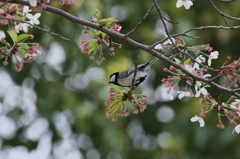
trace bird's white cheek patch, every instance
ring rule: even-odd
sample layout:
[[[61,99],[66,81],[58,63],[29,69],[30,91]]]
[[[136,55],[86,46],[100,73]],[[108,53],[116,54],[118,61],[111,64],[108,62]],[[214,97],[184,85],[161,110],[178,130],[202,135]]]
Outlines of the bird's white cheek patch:
[[[110,80],[112,82],[116,81],[115,80],[115,76],[112,76]]]

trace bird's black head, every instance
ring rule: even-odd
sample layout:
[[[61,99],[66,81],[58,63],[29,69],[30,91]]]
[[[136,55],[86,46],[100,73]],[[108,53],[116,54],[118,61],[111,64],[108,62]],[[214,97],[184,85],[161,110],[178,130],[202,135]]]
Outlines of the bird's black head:
[[[113,73],[111,76],[110,74],[110,78],[109,85],[110,83],[117,84],[118,84],[117,79],[118,81],[119,72],[117,72]]]

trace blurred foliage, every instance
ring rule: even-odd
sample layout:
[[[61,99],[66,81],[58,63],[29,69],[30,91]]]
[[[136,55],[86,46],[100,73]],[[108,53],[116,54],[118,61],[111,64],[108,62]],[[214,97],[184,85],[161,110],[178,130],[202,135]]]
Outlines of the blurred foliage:
[[[80,52],[79,41],[89,38],[85,35],[81,35],[82,26],[54,14],[43,11],[40,20],[40,26],[50,30],[70,39],[69,42],[31,28],[30,33],[34,34],[36,42],[40,42],[42,54],[36,61],[24,65],[23,71],[17,73],[13,67],[0,66],[6,70],[17,85],[21,85],[27,77],[34,80],[34,90],[37,96],[36,105],[39,118],[45,118],[49,123],[49,130],[52,134],[51,143],[56,143],[64,138],[56,127],[53,116],[61,112],[68,112],[66,116],[70,122],[70,137],[81,143],[82,136],[87,141],[83,145],[79,144],[78,148],[84,158],[90,159],[90,150],[95,149],[99,155],[91,155],[95,158],[112,159],[162,159],[219,158],[240,158],[239,136],[232,133],[233,125],[228,125],[228,120],[224,121],[226,129],[222,130],[217,128],[217,113],[211,112],[204,118],[207,125],[201,129],[197,123],[191,123],[189,118],[200,113],[201,107],[197,99],[192,99],[168,101],[160,101],[156,91],[161,84],[161,79],[168,75],[161,70],[169,65],[161,61],[153,65],[150,78],[142,87],[137,89],[136,92],[153,92],[148,94],[153,101],[149,102],[146,112],[135,115],[131,115],[126,118],[119,118],[115,123],[105,116],[106,108],[103,103],[107,96],[109,75],[116,71],[124,70],[134,65],[134,48],[118,39],[112,40],[124,45],[121,49],[117,49],[115,56],[106,55],[106,60],[99,66],[86,55]],[[123,0],[78,0],[71,6],[60,6],[58,1],[51,0],[50,5],[64,10],[69,13],[89,20],[95,8],[100,9],[102,18],[114,16],[115,9],[121,9],[125,15],[119,23],[122,27],[121,33],[127,33],[140,21],[153,2],[142,0],[135,1]],[[172,35],[192,28],[207,25],[226,25],[222,19],[213,8],[208,1],[199,0],[193,1],[194,5],[187,11],[183,7],[176,9],[176,0],[159,1],[160,8],[172,20],[179,23],[175,25],[170,24]],[[204,30],[191,32],[190,35],[199,36],[200,40],[185,38],[187,44],[192,45],[209,43],[214,49],[220,51],[220,59],[213,61],[213,67],[219,67],[229,54],[235,59],[239,57],[239,30]],[[153,10],[142,26],[137,31],[130,35],[131,38],[143,44],[150,45],[164,37],[164,34],[156,34],[156,23],[159,18],[157,12]],[[16,136],[10,139],[1,139],[2,143],[0,149],[6,146],[17,146],[22,145],[31,150],[36,148],[37,142],[22,137],[25,128],[17,130]],[[234,16],[240,15],[239,0],[232,3],[215,2],[217,6],[227,14]],[[166,122],[158,120],[158,109],[163,106],[168,106],[173,110],[174,114],[172,119]],[[140,50],[139,58],[141,63],[151,60],[152,56]],[[22,110],[17,109],[8,114],[13,119],[22,114]],[[230,24],[237,25],[239,21],[231,21]],[[216,92],[212,91],[214,97]]]

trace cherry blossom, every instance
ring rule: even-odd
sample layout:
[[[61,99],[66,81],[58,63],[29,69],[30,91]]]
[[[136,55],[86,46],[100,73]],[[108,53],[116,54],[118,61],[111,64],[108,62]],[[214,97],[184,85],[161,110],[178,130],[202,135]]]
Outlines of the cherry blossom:
[[[202,127],[206,124],[205,123],[202,117],[200,117],[196,115],[194,115],[196,116],[191,118],[191,122],[196,122],[197,120],[200,124],[200,127]],[[240,133],[240,130],[239,131]]]
[[[173,96],[170,92],[170,90],[167,90],[167,91],[162,94],[164,95],[162,95],[164,99],[170,98],[168,99],[173,100]]]
[[[0,40],[4,39],[6,36],[4,32],[0,30]]]
[[[28,32],[28,28],[29,24],[25,23],[19,23],[19,24],[15,26],[15,30],[18,34],[20,30],[21,32],[21,30],[25,32],[26,34]]]
[[[193,72],[193,68],[192,65],[188,64],[184,66],[189,72]]]
[[[179,97],[178,95],[179,99],[182,99],[184,97],[191,97],[192,96],[192,92],[184,91],[177,91],[178,94],[179,92]]]
[[[230,106],[232,108],[237,110],[237,114],[240,116],[240,100],[239,99],[235,99],[235,103],[234,101]]]
[[[205,86],[200,89],[199,90],[198,92],[197,90],[197,94],[196,92],[195,97],[199,97],[201,93],[203,95],[209,94],[208,93],[208,92],[205,87],[209,87],[210,86]]]
[[[157,50],[162,50],[163,48],[161,44],[158,44],[153,48]]]
[[[41,13],[36,13],[35,15],[29,14],[26,15],[27,17],[30,21],[30,23],[34,25],[35,23],[36,25],[40,24],[40,23],[38,19],[41,15]]]
[[[29,0],[29,4],[34,7],[38,6],[37,5],[37,0]]]
[[[121,29],[123,27],[117,24],[112,24],[112,27],[110,29],[117,32],[120,32]]]
[[[193,65],[193,70],[197,69],[198,71],[200,68],[199,68],[199,64],[198,63],[202,63],[205,62],[205,58],[201,55],[199,57],[196,58],[196,61],[198,61],[194,63],[194,65]],[[199,62],[197,63],[197,62]]]
[[[235,102],[234,102],[229,106],[235,109],[240,108],[240,99],[235,99]]]
[[[191,0],[178,0],[176,4],[176,7],[179,8],[179,7],[183,6],[186,8],[184,9],[189,9],[191,5],[192,7],[193,4]]]
[[[233,133],[234,131],[239,134],[240,132],[240,124],[239,124],[234,128]]]
[[[24,6],[23,9],[23,15],[27,15],[28,13],[32,11],[32,10],[29,9],[29,6]]]
[[[214,51],[210,53],[208,61],[208,66],[212,65],[211,64],[211,60],[216,59],[218,58],[219,52],[218,51]]]
[[[171,40],[168,38],[163,44],[163,45],[172,44],[174,43],[174,45],[176,43],[174,38],[171,38]],[[169,37],[165,34],[164,33],[165,37]],[[172,43],[172,42],[173,42],[173,43]]]

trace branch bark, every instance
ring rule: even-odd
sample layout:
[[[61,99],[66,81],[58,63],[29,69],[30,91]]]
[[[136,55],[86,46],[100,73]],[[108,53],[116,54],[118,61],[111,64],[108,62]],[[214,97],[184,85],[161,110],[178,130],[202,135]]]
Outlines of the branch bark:
[[[192,73],[187,70],[181,65],[175,62],[161,54],[152,48],[153,44],[152,46],[148,46],[140,43],[128,37],[124,34],[113,31],[106,28],[101,25],[93,23],[93,22],[74,16],[60,9],[55,8],[50,6],[45,6],[47,7],[43,10],[57,14],[71,21],[79,24],[88,26],[90,27],[104,32],[110,36],[113,37],[120,39],[133,46],[137,48],[141,49],[158,58],[181,70],[183,72],[190,77],[196,80],[202,81],[219,90],[219,91],[223,91],[228,93],[240,99],[240,94],[236,92],[238,90],[234,89],[230,89],[222,86],[214,82],[209,79],[198,76]],[[231,27],[217,26],[205,26],[203,27],[193,28],[186,31],[182,33],[173,35],[172,37],[181,35],[185,35],[187,33],[191,31],[197,30],[212,29],[239,29],[240,27],[240,26]],[[19,0],[11,0],[8,2],[13,3],[21,4],[25,5],[29,5],[29,3],[25,1]],[[0,0],[0,2],[5,2],[5,0]]]

